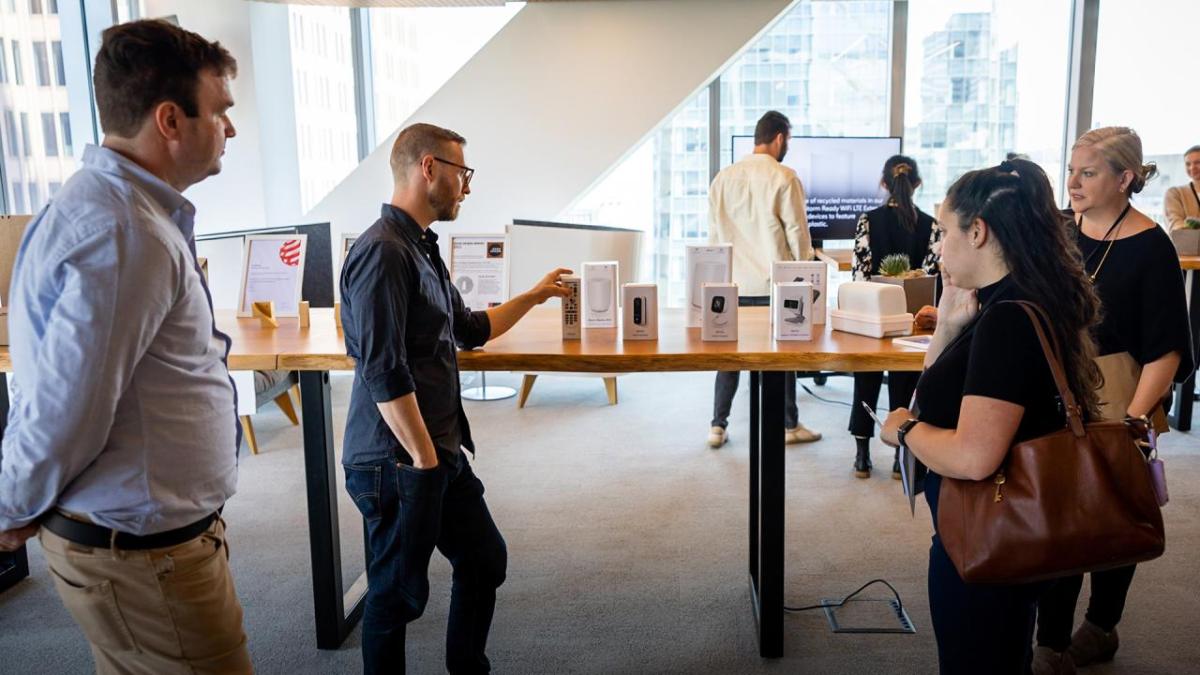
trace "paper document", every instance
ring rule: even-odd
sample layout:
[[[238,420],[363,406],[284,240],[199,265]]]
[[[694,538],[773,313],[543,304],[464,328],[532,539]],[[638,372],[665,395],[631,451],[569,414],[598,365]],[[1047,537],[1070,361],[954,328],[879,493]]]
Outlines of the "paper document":
[[[242,289],[239,306],[239,317],[252,316],[252,302],[274,301],[276,316],[298,316],[307,235],[289,233],[277,235],[251,235],[246,238],[242,277]]]

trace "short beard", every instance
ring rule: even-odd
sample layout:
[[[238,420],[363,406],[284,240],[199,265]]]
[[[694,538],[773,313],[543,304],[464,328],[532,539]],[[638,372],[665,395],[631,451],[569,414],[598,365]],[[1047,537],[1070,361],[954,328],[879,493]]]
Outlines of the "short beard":
[[[448,222],[456,219],[458,212],[458,198],[450,195],[448,190],[446,196],[440,195],[436,187],[429,189],[428,196],[429,203],[435,213],[437,222]]]

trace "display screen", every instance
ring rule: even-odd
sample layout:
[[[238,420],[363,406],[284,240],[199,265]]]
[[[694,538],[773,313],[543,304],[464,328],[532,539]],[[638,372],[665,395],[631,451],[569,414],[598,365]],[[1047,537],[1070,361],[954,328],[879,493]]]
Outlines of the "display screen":
[[[883,165],[888,158],[900,153],[902,139],[895,137],[795,137],[791,138],[783,164],[796,171],[805,189],[807,218],[812,238],[816,240],[852,239],[859,215],[880,206],[887,197],[880,184]],[[732,161],[737,161],[752,153],[754,148],[753,136],[732,136]]]

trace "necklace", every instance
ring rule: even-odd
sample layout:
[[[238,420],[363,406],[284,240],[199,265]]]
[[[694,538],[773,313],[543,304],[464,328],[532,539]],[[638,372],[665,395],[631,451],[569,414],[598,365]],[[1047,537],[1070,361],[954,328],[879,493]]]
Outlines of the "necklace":
[[[1096,246],[1083,261],[1085,270],[1094,255],[1100,248],[1104,241],[1108,240],[1108,245],[1095,270],[1089,274],[1089,281],[1094,283],[1108,256],[1120,232],[1119,228],[1124,219],[1132,207],[1132,203],[1128,203],[1101,240],[1101,244]],[[1077,224],[1080,228],[1082,225],[1082,214],[1080,220]]]

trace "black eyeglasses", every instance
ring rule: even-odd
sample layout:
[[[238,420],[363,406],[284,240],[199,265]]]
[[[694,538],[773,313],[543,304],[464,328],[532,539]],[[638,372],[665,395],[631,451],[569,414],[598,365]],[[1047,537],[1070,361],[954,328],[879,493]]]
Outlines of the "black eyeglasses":
[[[460,169],[460,175],[464,187],[468,186],[470,183],[474,174],[475,170],[469,167],[462,165],[431,155],[432,160]]]

